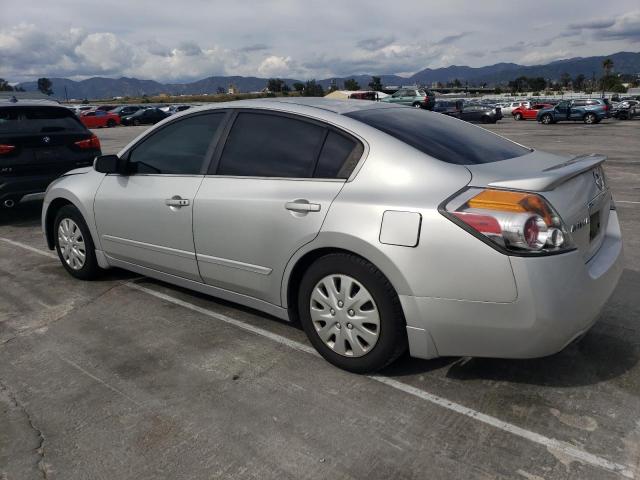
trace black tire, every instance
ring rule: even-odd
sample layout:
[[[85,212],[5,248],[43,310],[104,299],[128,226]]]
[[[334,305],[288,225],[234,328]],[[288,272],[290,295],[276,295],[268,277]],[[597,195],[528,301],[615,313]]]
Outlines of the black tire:
[[[337,253],[324,256],[315,261],[305,273],[300,284],[297,307],[301,324],[314,348],[329,362],[342,369],[356,373],[374,372],[383,368],[398,358],[407,348],[406,323],[398,296],[388,279],[371,263],[356,255],[344,253]],[[325,344],[316,331],[310,314],[311,296],[317,284],[325,277],[334,274],[344,274],[353,278],[368,290],[377,308],[380,321],[377,343],[369,351],[360,357],[350,357],[341,355]]]
[[[541,116],[540,122],[543,124],[548,125],[553,123],[553,117],[550,115],[552,114],[545,114]]]
[[[103,271],[98,265],[95,253],[95,249],[90,232],[79,210],[74,206],[70,205],[66,205],[57,212],[53,226],[53,235],[57,254],[63,266],[73,277],[83,280],[92,280],[98,278]],[[61,221],[69,219],[77,225],[84,241],[85,249],[85,258],[84,263],[81,268],[77,269],[72,268],[64,258],[60,247],[58,233]]]
[[[515,120],[518,121],[522,120],[522,114],[518,112],[518,113],[515,114],[514,117]]]
[[[140,121],[138,119],[134,119],[133,121],[133,125],[136,126],[137,126],[141,125]]]
[[[418,102],[416,102],[411,105],[415,108],[423,108],[422,105]]]
[[[112,119],[109,119],[106,124],[108,128],[112,128],[116,126],[116,122]]]
[[[597,123],[597,118],[595,114],[593,113],[588,113],[584,115],[583,120],[585,124],[593,124]]]

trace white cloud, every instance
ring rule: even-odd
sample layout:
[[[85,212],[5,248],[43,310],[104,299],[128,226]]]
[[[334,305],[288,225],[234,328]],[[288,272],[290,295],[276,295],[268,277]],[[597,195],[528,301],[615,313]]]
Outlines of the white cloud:
[[[275,56],[269,56],[262,61],[258,68],[258,72],[261,76],[268,77],[286,77],[292,75],[292,66],[293,62],[291,57]]]

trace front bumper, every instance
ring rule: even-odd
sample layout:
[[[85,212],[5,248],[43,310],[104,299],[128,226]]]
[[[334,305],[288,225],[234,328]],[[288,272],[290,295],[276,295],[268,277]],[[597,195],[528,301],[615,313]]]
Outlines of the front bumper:
[[[541,258],[510,257],[518,292],[517,301],[506,303],[468,301],[426,297],[400,296],[407,320],[411,355],[420,358],[432,358],[436,356],[467,356],[509,358],[531,358],[545,356],[558,352],[573,340],[587,331],[596,322],[604,305],[614,290],[623,271],[623,247],[617,213],[611,211],[604,241],[596,255],[586,265],[579,251]]]

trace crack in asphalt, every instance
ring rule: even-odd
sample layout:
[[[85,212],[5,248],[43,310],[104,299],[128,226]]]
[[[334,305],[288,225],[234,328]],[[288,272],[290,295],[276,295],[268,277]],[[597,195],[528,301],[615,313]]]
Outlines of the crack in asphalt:
[[[47,467],[45,461],[45,437],[41,429],[36,426],[31,415],[23,404],[18,399],[16,395],[7,385],[0,381],[0,390],[3,391],[13,404],[25,417],[30,429],[35,432],[39,439],[39,444],[35,451],[39,457],[39,459],[36,465],[45,480],[49,479]]]
[[[124,285],[131,280],[125,280],[112,286],[97,296],[89,299],[86,301],[76,306],[71,306],[68,311],[54,317],[40,325],[20,331],[21,332],[0,342],[0,348],[12,342],[18,338],[31,335],[36,331],[48,326],[85,307],[98,300],[116,288]]]

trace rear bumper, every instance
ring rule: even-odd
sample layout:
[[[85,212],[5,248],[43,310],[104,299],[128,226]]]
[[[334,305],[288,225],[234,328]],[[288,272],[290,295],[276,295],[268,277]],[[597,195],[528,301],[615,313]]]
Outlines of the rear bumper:
[[[612,210],[604,241],[597,254],[586,265],[580,253],[576,251],[565,254],[541,258],[510,257],[518,292],[517,300],[509,303],[467,301],[425,297],[400,296],[407,320],[411,354],[422,359],[437,356],[467,356],[513,358],[531,358],[545,356],[558,352],[573,340],[587,331],[596,322],[603,307],[615,288],[623,269],[623,248],[617,214]]]
[[[25,196],[35,194],[40,194],[46,191],[49,184],[64,172],[57,174],[53,174],[30,176],[0,176],[0,203],[8,199],[12,199],[17,202]]]

